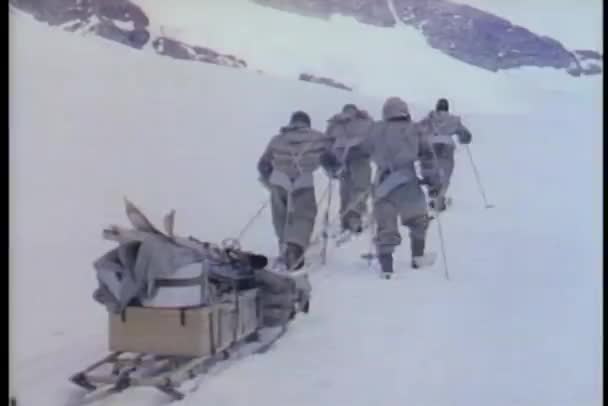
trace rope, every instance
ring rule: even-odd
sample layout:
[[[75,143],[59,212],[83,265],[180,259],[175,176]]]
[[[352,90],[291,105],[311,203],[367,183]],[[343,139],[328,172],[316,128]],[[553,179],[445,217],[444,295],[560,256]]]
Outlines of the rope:
[[[243,227],[239,233],[237,238],[236,239],[237,241],[241,241],[245,234],[255,221],[262,213],[268,206],[270,202],[270,198],[268,198],[258,210],[248,221],[244,227]]]

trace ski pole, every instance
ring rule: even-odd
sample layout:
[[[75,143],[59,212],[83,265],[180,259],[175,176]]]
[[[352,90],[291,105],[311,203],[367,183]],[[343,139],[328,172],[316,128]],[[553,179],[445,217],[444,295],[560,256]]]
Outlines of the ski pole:
[[[439,212],[436,217],[437,222],[440,241],[440,246],[442,253],[443,260],[444,266],[444,273],[446,280],[450,280],[449,275],[448,269],[448,265],[446,253],[443,232],[440,217]]]
[[[373,184],[369,190],[368,194],[372,195],[372,206],[370,212],[370,216],[369,221],[367,227],[369,230],[370,236],[368,253],[362,255],[362,259],[367,259],[368,263],[368,267],[371,267],[374,257],[374,251],[373,253],[374,246],[374,242],[376,234],[376,215],[374,209]]]
[[[368,267],[371,267],[373,260],[374,255],[372,251],[373,251],[373,247],[375,236],[376,229],[375,226],[376,226],[375,221],[375,217],[373,217],[373,218],[369,225],[370,232],[369,251],[368,258],[367,256],[368,262]]]
[[[328,184],[328,195],[327,208],[324,215],[323,230],[322,232],[323,244],[321,252],[321,261],[322,265],[325,265],[327,260],[328,231],[329,223],[329,213],[331,209],[332,196],[333,184],[333,180],[329,177]]]
[[[440,242],[441,249],[442,253],[444,268],[444,274],[447,280],[449,280],[448,264],[445,246],[445,242],[440,217],[441,211],[437,209],[435,219],[437,220]],[[436,170],[438,170],[440,182],[443,188],[444,174],[443,170],[439,165],[439,161],[433,144],[429,142],[429,147],[432,154]]]
[[[473,158],[472,154],[468,145],[465,145],[466,150],[472,167],[474,172],[479,191],[481,195],[485,205],[485,208],[493,208],[494,206],[493,204],[489,204],[481,181],[480,176]]]

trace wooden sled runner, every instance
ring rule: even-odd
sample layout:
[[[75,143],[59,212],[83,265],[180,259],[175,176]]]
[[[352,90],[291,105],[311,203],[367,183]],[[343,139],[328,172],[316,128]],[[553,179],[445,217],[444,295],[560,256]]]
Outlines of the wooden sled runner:
[[[228,358],[240,345],[249,344],[253,353],[263,352],[281,336],[285,328],[270,336],[260,334],[263,315],[257,299],[257,289],[252,289],[226,298],[222,303],[197,308],[169,309],[130,307],[120,315],[109,314],[109,341],[111,354],[70,377],[73,383],[90,392],[120,392],[132,386],[154,387],[177,401],[185,396],[178,388],[183,382],[200,374],[217,362]]]

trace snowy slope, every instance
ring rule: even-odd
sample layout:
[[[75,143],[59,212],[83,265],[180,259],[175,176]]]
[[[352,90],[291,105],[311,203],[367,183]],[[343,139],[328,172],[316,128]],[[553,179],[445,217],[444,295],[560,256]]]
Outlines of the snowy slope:
[[[150,18],[150,30],[153,34],[160,33],[190,43],[199,43],[244,58],[251,68],[281,76],[295,78],[302,72],[330,76],[363,93],[384,97],[396,93],[430,103],[440,97],[458,98],[459,110],[475,112],[526,112],[542,101],[530,97],[530,87],[572,91],[581,87],[590,88],[601,88],[601,75],[583,78],[573,78],[561,71],[548,69],[530,68],[494,73],[456,60],[431,48],[419,31],[414,28],[400,24],[395,28],[389,28],[365,25],[349,17],[334,16],[328,20],[309,18],[258,5],[248,0],[214,1],[201,2],[186,0],[171,3],[151,0],[134,0]]]
[[[601,400],[601,245],[601,149],[599,89],[594,93],[583,87],[575,92],[565,88],[555,92],[529,87],[526,98],[543,101],[529,115],[468,113],[465,117],[474,134],[473,153],[495,209],[484,211],[464,149],[459,151],[453,185],[454,209],[442,218],[452,281],[442,279],[442,262],[425,272],[409,271],[407,246],[397,253],[398,278],[394,282],[379,281],[357,256],[369,246],[367,236],[331,253],[329,266],[313,274],[314,295],[311,315],[299,318],[273,351],[218,370],[198,382],[198,390],[181,404],[242,405],[477,405],[516,405],[596,406]],[[12,15],[10,143],[11,169],[11,342],[14,367],[10,382],[20,405],[66,405],[80,393],[66,381],[69,375],[106,352],[106,314],[91,298],[95,283],[91,262],[113,245],[101,240],[100,231],[106,224],[125,222],[121,198],[128,195],[157,221],[171,208],[177,209],[177,232],[215,241],[235,235],[267,196],[256,180],[255,161],[268,140],[294,109],[308,110],[317,128],[344,103],[354,101],[378,115],[382,101],[318,86],[217,67],[163,59],[93,38],[81,38],[47,28],[19,15]],[[271,254],[276,249],[267,212],[243,240],[247,248]],[[457,109],[475,98],[511,112],[508,96],[496,101],[463,72],[460,81],[471,80],[454,102]],[[155,391],[135,390],[97,404],[114,405],[161,405],[167,400]],[[428,98],[392,89],[412,101],[415,118],[429,108]],[[432,249],[440,249],[435,224],[428,239]],[[319,190],[327,182],[319,175]]]

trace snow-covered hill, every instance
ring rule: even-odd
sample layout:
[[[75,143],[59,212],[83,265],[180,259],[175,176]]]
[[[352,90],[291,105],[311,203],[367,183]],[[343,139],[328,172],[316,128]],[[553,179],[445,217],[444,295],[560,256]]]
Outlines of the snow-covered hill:
[[[452,192],[455,207],[442,217],[451,281],[442,279],[442,262],[425,272],[409,270],[406,245],[397,253],[398,278],[389,282],[379,280],[358,256],[370,244],[367,236],[340,249],[331,248],[329,266],[314,272],[312,313],[295,321],[289,332],[272,351],[217,370],[196,382],[198,387],[181,405],[358,405],[505,406],[510,405],[595,406],[601,403],[601,119],[600,88],[587,88],[585,81],[556,90],[541,86],[523,86],[519,78],[503,75],[500,82],[491,81],[484,71],[462,69],[445,89],[447,81],[435,76],[439,84],[426,94],[417,82],[426,76],[405,76],[400,88],[383,88],[410,101],[415,119],[427,112],[438,93],[451,95],[456,111],[470,110],[464,117],[475,135],[472,150],[494,209],[484,210],[466,154],[459,150]],[[222,67],[163,58],[92,37],[83,38],[44,26],[16,12],[11,15],[10,94],[10,212],[11,386],[20,406],[67,405],[80,394],[66,379],[70,374],[107,351],[106,313],[90,297],[96,284],[91,262],[111,246],[100,238],[101,229],[108,224],[124,222],[122,198],[126,194],[156,220],[171,208],[177,209],[177,230],[212,242],[235,235],[267,196],[256,180],[255,163],[259,153],[294,109],[309,111],[316,127],[323,128],[325,120],[347,102],[356,102],[378,117],[382,99]],[[271,254],[276,250],[268,213],[264,214],[242,242],[247,248]],[[164,404],[167,399],[155,391],[132,390],[97,404],[139,406]],[[432,249],[440,250],[435,224],[428,239]],[[384,34],[371,28],[366,39],[381,42]],[[472,110],[484,103],[493,107],[496,114]],[[363,68],[344,66],[344,71],[362,75]],[[300,63],[307,58],[294,50],[291,55]],[[366,58],[361,59],[362,66],[375,66]],[[319,174],[319,189],[327,184]]]
[[[528,66],[551,67],[567,70],[571,75],[592,74],[601,72],[601,55],[596,52],[592,54],[585,52],[581,54],[569,50],[556,39],[534,33],[521,24],[484,11],[485,2],[480,8],[447,0],[369,0],[365,1],[347,0],[338,2],[329,0],[252,0],[259,4],[302,15],[329,18],[333,15],[351,16],[362,23],[383,27],[393,27],[403,24],[412,27],[420,32],[430,46],[461,61],[492,71],[517,68]],[[563,4],[534,2],[536,6],[543,4],[541,9],[532,9],[535,15],[545,14],[545,20],[552,20],[555,14],[553,10],[563,8]],[[589,22],[596,31],[591,38],[593,44],[601,34],[601,2],[589,2],[598,12]],[[512,2],[503,2],[501,10],[514,8]],[[577,7],[570,4],[569,13],[576,15]],[[593,60],[593,66],[586,66],[580,61]],[[519,5],[527,14],[531,8]],[[547,15],[546,9],[551,10]]]
[[[522,7],[513,2],[487,2],[483,0],[470,0],[468,5],[445,0],[367,0],[363,1],[297,0],[254,0],[161,2],[149,0],[58,0],[43,2],[27,0],[10,0],[11,4],[34,15],[37,19],[83,34],[93,34],[139,49],[146,49],[168,57],[260,71],[323,84],[346,90],[371,92],[382,97],[396,87],[408,94],[435,93],[438,88],[450,91],[454,86],[452,78],[464,75],[481,81],[488,94],[512,92],[497,84],[504,81],[504,75],[492,72],[507,72],[518,77],[522,68],[536,70],[534,82],[555,82],[569,86],[574,77],[602,73],[603,57],[597,50],[601,49],[601,2],[594,0],[578,6],[567,0],[548,3],[539,2]],[[474,112],[488,105],[477,101]],[[419,84],[405,86],[405,81]],[[600,78],[591,81],[597,86]],[[476,101],[467,100],[467,107]],[[559,29],[566,25],[573,29]]]

